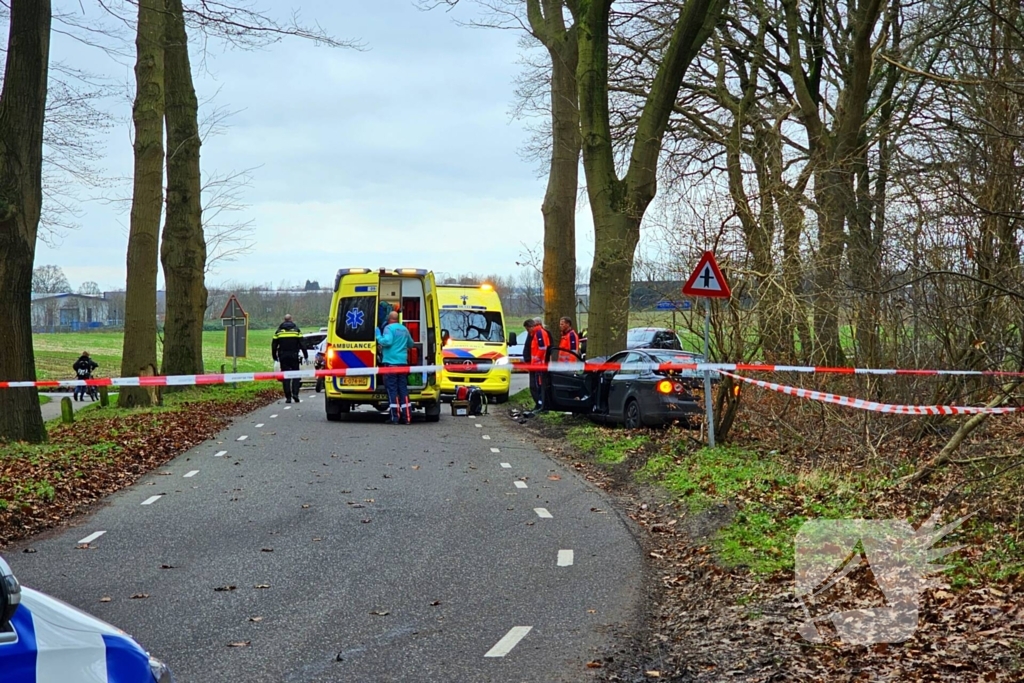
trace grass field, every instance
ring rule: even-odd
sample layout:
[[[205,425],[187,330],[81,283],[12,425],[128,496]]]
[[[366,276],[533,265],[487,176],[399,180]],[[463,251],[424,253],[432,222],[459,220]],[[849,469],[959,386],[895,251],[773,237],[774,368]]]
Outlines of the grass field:
[[[72,379],[74,375],[71,367],[84,350],[100,365],[94,376],[101,377],[120,376],[123,333],[119,332],[88,332],[53,334],[35,334],[33,339],[38,380]],[[238,370],[245,372],[271,370],[273,365],[270,348],[273,330],[249,330],[248,358],[238,360]],[[225,333],[221,331],[204,331],[204,363],[207,372],[219,372],[222,364],[229,373],[232,368],[231,360],[224,357]],[[158,362],[163,349],[158,345]]]

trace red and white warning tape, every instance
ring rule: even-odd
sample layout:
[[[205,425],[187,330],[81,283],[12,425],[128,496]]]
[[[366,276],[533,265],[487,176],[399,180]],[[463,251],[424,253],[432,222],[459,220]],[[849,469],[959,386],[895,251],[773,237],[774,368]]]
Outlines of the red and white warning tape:
[[[736,380],[788,395],[834,404],[857,409],[891,414],[920,415],[1001,414],[1024,411],[1024,407],[985,407],[938,405],[904,405],[880,403],[839,395],[783,385],[750,378],[723,371],[722,374]]]
[[[553,362],[549,363],[522,363],[499,366],[489,364],[448,366],[434,365],[352,368],[321,370],[305,370],[270,372],[103,378],[86,380],[12,381],[0,381],[0,388],[54,388],[84,386],[175,386],[208,385],[257,381],[278,381],[286,379],[323,377],[368,376],[383,374],[435,374],[447,369],[450,374],[506,369],[515,372],[566,372],[631,371],[651,370],[680,372],[693,376],[706,370],[716,373],[743,372],[782,372],[898,376],[975,376],[1024,378],[1024,372],[1001,371],[883,369],[841,367],[714,363],[636,363]]]

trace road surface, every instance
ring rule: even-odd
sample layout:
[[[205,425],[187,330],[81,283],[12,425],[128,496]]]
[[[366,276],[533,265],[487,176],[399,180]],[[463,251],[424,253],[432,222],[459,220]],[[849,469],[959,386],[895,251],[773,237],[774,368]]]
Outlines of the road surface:
[[[125,629],[173,668],[179,683],[218,681],[316,682],[339,681],[586,681],[592,675],[585,663],[606,653],[617,633],[634,630],[641,605],[642,556],[635,540],[602,493],[525,442],[498,405],[482,418],[454,418],[445,410],[440,423],[388,427],[372,412],[355,413],[344,423],[327,423],[321,396],[308,393],[302,404],[286,406],[281,401],[240,419],[223,433],[147,476],[74,525],[9,549],[6,555],[23,583],[51,594]]]

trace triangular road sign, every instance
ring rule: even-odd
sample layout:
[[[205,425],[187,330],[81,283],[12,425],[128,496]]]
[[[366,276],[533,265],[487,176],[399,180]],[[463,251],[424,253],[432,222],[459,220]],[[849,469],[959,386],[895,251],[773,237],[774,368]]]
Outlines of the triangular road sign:
[[[706,250],[693,272],[682,289],[682,294],[695,297],[726,298],[731,297],[731,291],[719,268],[712,252]]]
[[[247,315],[234,294],[231,294],[221,315],[221,319],[241,319]]]

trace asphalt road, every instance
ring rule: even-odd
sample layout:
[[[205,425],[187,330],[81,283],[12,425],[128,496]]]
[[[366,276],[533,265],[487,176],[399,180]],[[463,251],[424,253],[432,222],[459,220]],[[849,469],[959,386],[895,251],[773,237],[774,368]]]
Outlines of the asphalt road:
[[[22,583],[52,594],[124,629],[173,668],[179,683],[219,682],[432,681],[588,681],[587,662],[607,651],[616,633],[632,631],[640,609],[642,560],[638,545],[602,493],[525,442],[497,405],[494,414],[473,419],[442,414],[441,423],[394,427],[382,424],[374,412],[354,414],[344,423],[327,423],[320,396],[309,394],[299,406],[278,403],[238,420],[231,428],[109,499],[103,507],[69,527],[12,548],[6,555]]]

